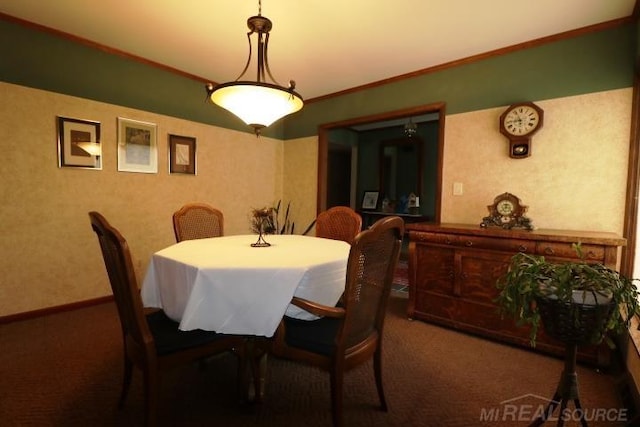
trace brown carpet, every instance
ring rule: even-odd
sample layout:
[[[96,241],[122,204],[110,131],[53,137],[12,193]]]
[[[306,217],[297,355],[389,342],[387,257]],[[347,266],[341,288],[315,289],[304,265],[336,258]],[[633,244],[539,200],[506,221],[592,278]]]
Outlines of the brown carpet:
[[[391,297],[384,346],[384,373],[389,413],[379,411],[370,363],[348,373],[345,384],[345,418],[347,426],[479,426],[483,425],[526,426],[527,422],[516,422],[553,394],[564,363],[560,360],[417,321],[408,321],[405,314],[406,298]],[[118,411],[116,407],[122,377],[120,332],[114,305],[109,303],[93,307],[0,326],[0,426],[133,426],[142,424],[142,400],[141,377],[137,371],[125,409]],[[250,405],[239,402],[235,394],[235,366],[233,357],[225,355],[211,360],[205,370],[190,366],[173,371],[163,377],[161,419],[164,426],[331,426],[328,375],[312,368],[271,358],[269,362],[265,403]],[[601,421],[590,421],[589,426],[621,426],[626,423],[602,421],[603,416],[623,407],[615,389],[613,376],[582,365],[578,372],[582,405],[594,416],[599,408]],[[571,420],[566,426],[578,425]]]

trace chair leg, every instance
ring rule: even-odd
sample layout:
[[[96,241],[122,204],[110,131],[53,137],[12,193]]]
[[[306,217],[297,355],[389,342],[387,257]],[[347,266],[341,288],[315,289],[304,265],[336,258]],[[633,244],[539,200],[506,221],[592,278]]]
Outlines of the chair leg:
[[[242,349],[235,349],[232,353],[236,356],[237,366],[236,383],[238,398],[240,402],[249,400],[247,373],[247,359],[245,349],[241,348]]]
[[[382,411],[388,411],[388,408],[385,396],[383,384],[382,373],[382,356],[379,348],[374,354],[373,362],[374,369],[374,373],[376,384],[378,394]]]
[[[132,379],[133,365],[131,361],[128,357],[125,351],[124,360],[124,370],[122,387],[120,397],[118,403],[118,408],[122,408],[127,397],[131,382]]]
[[[331,393],[332,413],[333,427],[343,427],[343,382],[344,374],[342,370],[334,367],[331,372]]]
[[[160,383],[157,372],[153,372],[149,369],[144,369],[144,414],[145,426],[152,427],[157,425],[157,415],[159,400],[159,389]]]
[[[239,379],[238,384],[244,395],[243,397],[247,402],[258,403],[262,402],[264,395],[267,356],[267,352],[259,338],[251,337],[246,340],[244,348],[240,350],[239,355],[238,377]]]

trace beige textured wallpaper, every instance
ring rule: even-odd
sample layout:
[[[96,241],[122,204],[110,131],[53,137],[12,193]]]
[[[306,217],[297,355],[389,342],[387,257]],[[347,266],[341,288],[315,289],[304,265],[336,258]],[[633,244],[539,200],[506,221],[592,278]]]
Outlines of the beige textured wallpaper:
[[[479,224],[488,213],[487,207],[499,193],[509,192],[519,197],[524,205],[530,206],[527,214],[537,228],[607,231],[621,234],[623,226],[632,96],[632,88],[536,102],[544,111],[544,127],[533,136],[531,156],[523,159],[511,159],[508,154],[508,140],[499,133],[498,119],[506,107],[448,116],[446,117],[442,207],[442,222]],[[464,193],[460,196],[453,196],[453,183],[462,183]]]
[[[152,253],[174,242],[170,215],[187,201],[204,201],[224,210],[226,235],[248,233],[250,208],[267,206],[280,199],[291,204],[291,216],[299,235],[316,216],[317,137],[280,141],[150,113],[0,82],[0,145],[5,155],[0,174],[0,269],[0,317],[97,298],[111,293],[95,236],[89,227],[88,210],[101,211],[124,235],[130,244],[139,279],[143,276]],[[529,206],[528,215],[539,228],[580,229],[622,232],[631,106],[631,89],[535,102],[545,110],[545,125],[534,137],[531,157],[517,160],[508,158],[508,142],[498,131],[498,119],[504,108],[446,116],[442,209],[443,222],[479,223],[495,196],[508,190]],[[77,170],[57,167],[56,115],[102,122],[103,171]],[[116,138],[117,116],[158,124],[158,174],[117,172]],[[169,133],[197,138],[197,176],[168,174],[168,137]],[[452,196],[452,189],[455,182],[463,183],[463,196]]]
[[[0,177],[0,192],[2,203],[0,210],[1,237],[0,242],[0,316],[24,312],[86,300],[111,294],[96,238],[90,227],[88,211],[100,211],[128,239],[139,279],[143,276],[152,253],[174,242],[171,214],[186,202],[203,201],[218,207],[225,213],[225,234],[248,233],[250,208],[270,205],[282,197],[283,141],[214,127],[150,113],[0,82],[2,101],[0,108],[0,145],[4,154]],[[57,156],[56,115],[102,122],[103,170],[58,169]],[[158,174],[117,172],[116,138],[117,116],[157,124]],[[168,174],[168,137],[169,133],[197,138],[197,176]]]
[[[317,205],[318,138],[312,137],[284,141],[284,175],[284,194],[283,199],[291,202],[291,212],[292,218],[295,222],[295,234],[301,234],[311,224],[316,216]],[[315,228],[311,228],[309,235],[315,235]]]

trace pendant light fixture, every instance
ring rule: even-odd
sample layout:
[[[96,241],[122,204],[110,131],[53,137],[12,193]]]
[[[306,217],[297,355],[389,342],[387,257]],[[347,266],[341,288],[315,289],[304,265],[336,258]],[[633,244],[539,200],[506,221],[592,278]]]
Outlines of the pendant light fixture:
[[[255,134],[259,135],[261,130],[283,117],[300,110],[303,105],[303,99],[295,90],[295,81],[291,80],[287,89],[278,84],[272,76],[269,68],[267,52],[268,52],[269,33],[272,28],[272,23],[268,18],[261,16],[261,0],[259,0],[259,8],[258,15],[248,18],[247,25],[250,30],[247,34],[249,45],[249,56],[244,69],[238,78],[233,82],[223,83],[216,86],[210,83],[206,85],[207,96],[212,102],[236,115],[248,125],[254,128]],[[241,80],[247,71],[251,63],[252,49],[251,36],[257,34],[257,73],[255,81]],[[268,76],[271,82],[266,81]]]

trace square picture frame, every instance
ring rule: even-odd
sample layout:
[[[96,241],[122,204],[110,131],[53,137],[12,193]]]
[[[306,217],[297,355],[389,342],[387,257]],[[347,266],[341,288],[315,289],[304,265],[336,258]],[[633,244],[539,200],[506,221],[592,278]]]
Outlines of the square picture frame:
[[[117,141],[118,163],[118,171],[145,173],[157,173],[157,126],[153,123],[118,117],[117,121],[118,135]]]
[[[101,122],[57,116],[58,168],[70,168],[102,170],[102,156],[100,138]]]
[[[168,135],[169,145],[169,170],[170,174],[181,174],[196,175],[196,138],[192,137],[170,134]]]
[[[379,195],[379,191],[365,191],[363,196],[362,205],[362,209],[367,210],[375,210],[377,207]]]

